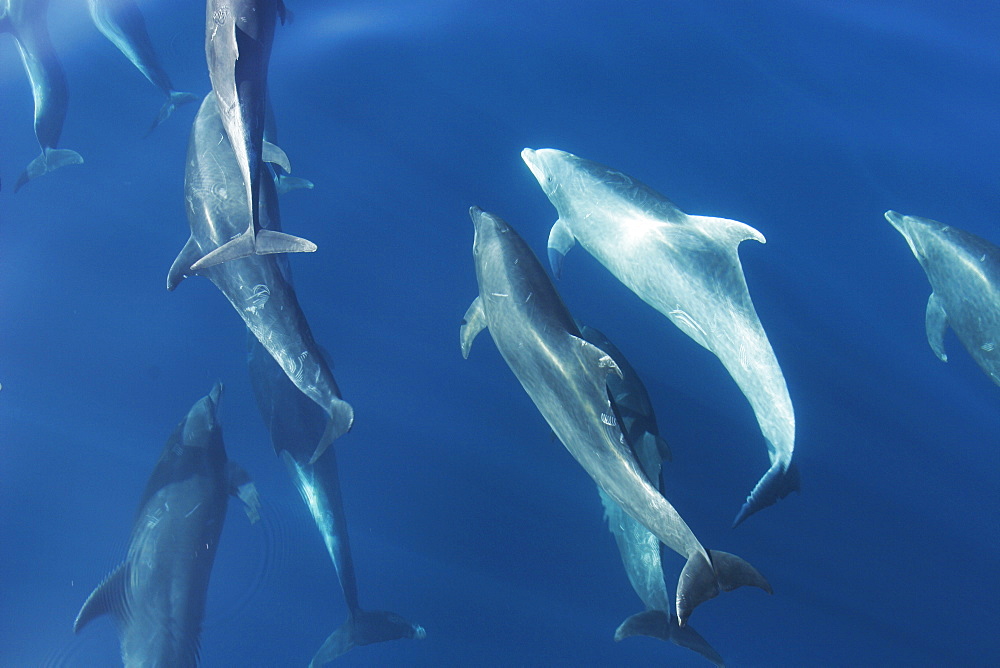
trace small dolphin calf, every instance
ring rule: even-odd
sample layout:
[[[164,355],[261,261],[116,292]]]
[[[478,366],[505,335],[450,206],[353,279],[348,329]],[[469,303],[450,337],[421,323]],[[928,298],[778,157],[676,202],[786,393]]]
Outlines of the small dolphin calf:
[[[148,80],[168,97],[149,129],[147,134],[170,116],[176,107],[197,100],[197,96],[191,93],[177,91],[160,63],[148,34],[143,16],[134,0],[88,0],[88,6],[91,18],[100,32],[118,48]]]
[[[335,438],[347,432],[353,424],[354,410],[342,397],[332,372],[313,336],[294,292],[278,262],[279,258],[270,256],[250,256],[220,265],[211,266],[196,272],[210,279],[232,304],[247,326],[300,390],[323,409],[328,417],[327,427],[315,448],[311,461],[315,461]],[[246,207],[239,168],[223,128],[214,95],[210,93],[202,103],[194,122],[189,142],[185,178],[186,206],[191,235],[168,272],[167,289],[172,290],[188,275],[194,258],[239,232],[241,213]],[[264,180],[260,192],[264,224],[280,229],[280,216],[274,182],[269,178]]]
[[[979,366],[996,384],[1000,385],[1000,248],[975,235],[930,219],[900,214],[890,210],[884,216],[903,236],[924,270],[932,287],[932,292],[928,301],[925,321],[927,338],[934,353],[943,361],[948,361],[944,346],[944,336],[949,325]]]
[[[30,180],[64,166],[83,163],[83,159],[76,151],[56,148],[61,134],[69,99],[65,75],[49,36],[47,25],[48,0],[0,0],[0,33],[6,32],[11,34],[17,42],[23,65],[32,88],[35,106],[34,115],[35,134],[41,148],[41,154],[32,160],[16,182],[14,189],[15,193]]]
[[[685,214],[659,193],[618,171],[559,150],[525,148],[521,156],[560,215],[547,240],[552,271],[559,276],[564,256],[577,241],[633,292],[719,358],[751,404],[766,441],[771,466],[753,490],[734,521],[734,526],[799,488],[798,472],[792,463],[795,428],[794,414],[784,378],[752,303],[737,252],[738,243],[750,238],[764,243],[764,237],[748,225],[731,220]]]
[[[313,464],[308,463],[313,447],[324,428],[324,413],[296,388],[256,338],[251,335],[248,339],[249,350],[248,362],[253,389],[261,415],[267,425],[275,451],[285,460],[294,483],[306,504],[323,539],[338,576],[348,609],[348,620],[329,636],[312,660],[310,666],[324,665],[354,647],[403,638],[425,638],[425,629],[392,612],[361,609],[340,485],[335,449],[330,449]]]
[[[200,632],[209,581],[230,494],[240,497],[252,522],[258,520],[260,504],[255,487],[244,470],[227,458],[216,413],[222,389],[217,383],[209,395],[196,402],[168,440],[139,503],[126,558],[87,599],[74,622],[75,633],[101,614],[112,614],[118,628],[123,664],[129,667],[168,666],[195,666],[198,661]]]
[[[648,529],[629,515],[602,490],[598,488],[609,528],[616,541],[628,578],[633,588],[646,607],[645,611],[632,615],[619,626],[615,634],[616,642],[630,636],[641,635],[658,638],[692,650],[700,654],[720,668],[724,666],[723,658],[689,624],[681,628],[673,611],[662,568],[660,542]],[[624,376],[609,375],[608,384],[626,439],[648,480],[662,493],[661,462],[670,458],[669,449],[659,434],[655,415],[644,384],[620,351],[598,330],[585,326],[580,329],[584,338],[612,356]]]
[[[463,356],[467,357],[475,336],[487,327],[501,354],[557,437],[611,499],[655,534],[657,538],[687,560],[678,584],[676,611],[681,627],[697,605],[725,591],[750,583],[771,592],[768,583],[753,567],[735,555],[705,549],[670,503],[649,483],[623,436],[607,384],[609,373],[622,374],[614,360],[604,351],[582,339],[574,321],[534,254],[520,236],[503,220],[474,207],[469,211],[475,227],[473,251],[480,294],[466,312],[460,335]]]
[[[233,149],[246,192],[247,215],[244,219],[245,231],[232,239],[227,238],[222,244],[190,266],[194,271],[250,255],[316,251],[316,245],[307,240],[277,231],[264,229],[260,220],[259,197],[262,163],[265,159],[263,135],[265,126],[268,68],[276,20],[279,13],[284,21],[285,9],[282,0],[208,0],[206,4],[206,56],[209,73],[225,132]],[[287,160],[277,147],[269,147],[276,157],[268,158],[268,162],[279,162],[286,172],[290,171]]]

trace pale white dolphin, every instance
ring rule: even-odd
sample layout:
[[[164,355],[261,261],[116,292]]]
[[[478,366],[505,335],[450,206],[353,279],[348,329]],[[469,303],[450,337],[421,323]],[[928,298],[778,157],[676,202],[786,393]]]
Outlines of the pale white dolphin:
[[[947,361],[943,336],[950,325],[974,361],[1000,386],[1000,248],[971,233],[925,218],[900,214],[890,210],[883,215],[902,234],[927,275],[933,289],[927,304],[925,324],[928,341],[935,354],[943,361]]]
[[[764,243],[764,237],[752,227],[733,220],[685,214],[662,195],[621,172],[557,149],[523,149],[521,156],[560,215],[548,239],[549,258],[554,274],[559,275],[563,257],[577,241],[633,292],[719,358],[751,404],[766,442],[771,466],[753,490],[734,521],[734,527],[761,508],[768,507],[799,487],[798,473],[792,463],[795,426],[793,410],[784,377],[752,303],[737,252],[739,243],[750,238]]]

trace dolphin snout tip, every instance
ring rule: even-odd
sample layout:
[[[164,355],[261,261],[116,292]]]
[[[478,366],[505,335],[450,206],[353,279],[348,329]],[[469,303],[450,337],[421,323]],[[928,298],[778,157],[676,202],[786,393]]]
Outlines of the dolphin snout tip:
[[[903,222],[904,216],[893,210],[889,210],[884,213],[884,216],[888,222],[898,229]]]

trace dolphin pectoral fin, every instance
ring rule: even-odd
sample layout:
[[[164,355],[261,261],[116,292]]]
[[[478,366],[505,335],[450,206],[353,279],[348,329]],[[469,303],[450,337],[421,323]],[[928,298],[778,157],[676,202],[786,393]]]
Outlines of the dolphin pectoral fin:
[[[82,164],[84,159],[77,152],[67,149],[44,148],[39,156],[32,160],[20,176],[14,187],[15,193],[29,181],[62,167],[69,165]]]
[[[175,259],[168,272],[167,283],[166,287],[168,291],[173,291],[182,280],[195,273],[191,268],[201,255],[201,249],[192,237],[189,238],[185,245]]]
[[[753,514],[764,508],[772,505],[794,491],[800,491],[800,478],[796,464],[792,462],[786,466],[778,463],[771,466],[754,488],[735,519],[732,528],[736,527]]]
[[[262,255],[280,253],[307,252],[315,252],[317,248],[316,244],[303,238],[284,233],[271,230],[262,229],[256,234],[255,247],[255,254]]]
[[[264,139],[262,149],[262,161],[275,164],[281,167],[287,174],[292,172],[288,157],[282,149],[276,145]]]
[[[252,225],[246,231],[217,248],[211,251],[189,266],[192,272],[196,272],[206,268],[251,255],[255,253],[255,240]]]
[[[463,317],[462,324],[460,330],[460,341],[462,354],[464,359],[468,359],[469,353],[474,339],[481,331],[487,327],[487,323],[481,299],[478,295],[473,301]]]
[[[947,362],[947,355],[944,346],[944,339],[948,324],[948,317],[941,300],[932,291],[927,304],[925,319],[925,325],[928,342],[936,355],[942,362]]]
[[[688,219],[697,226],[714,237],[727,245],[735,247],[744,240],[753,240],[766,244],[765,236],[752,227],[744,223],[729,219],[703,216],[689,215]]]
[[[649,432],[645,432],[642,437],[645,441],[652,440],[652,444],[648,443],[644,446],[649,449],[651,445],[658,454],[662,461],[672,461],[672,453],[668,443],[662,438]]]
[[[106,577],[104,581],[93,591],[83,605],[76,618],[73,627],[74,633],[77,633],[92,620],[107,613],[122,619],[126,613],[126,601],[125,590],[127,574],[126,564],[122,563]]]
[[[676,610],[679,627],[684,627],[693,610],[702,603],[713,598],[723,591],[728,592],[745,585],[756,586],[771,594],[773,590],[765,578],[749,563],[737,556],[725,552],[709,550],[711,562],[706,559],[704,553],[698,551],[690,556],[679,577],[676,599]]]
[[[571,334],[570,335],[580,347],[579,355],[586,365],[591,368],[603,370],[609,374],[613,372],[620,378],[624,378],[623,373],[612,357],[596,346],[581,338]],[[610,396],[610,389],[609,391],[609,400],[614,404],[614,400]]]
[[[410,622],[399,615],[388,611],[368,611],[356,609],[351,614],[348,620],[330,635],[308,665],[312,668],[327,664],[356,646],[361,646],[399,639],[422,639],[426,637],[426,633],[422,626]]]
[[[336,438],[348,432],[352,428],[354,416],[353,407],[347,402],[341,399],[335,399],[329,409],[329,419],[315,451],[307,463],[313,465]]]
[[[153,121],[144,136],[149,136],[159,125],[170,117],[176,108],[183,105],[197,100],[198,96],[192,93],[177,91],[170,91],[167,99],[161,107],[156,118]]]
[[[558,219],[551,229],[548,240],[548,256],[551,270],[556,279],[560,278],[564,259],[565,256],[575,244],[576,240],[566,223],[562,219]]]
[[[230,459],[226,464],[225,474],[227,479],[227,486],[229,494],[238,498],[243,502],[245,511],[252,525],[259,520],[261,504],[258,492],[249,475],[243,467]]]
[[[314,184],[310,181],[303,178],[289,176],[285,174],[278,174],[275,178],[276,189],[279,195],[298,189],[314,189]]]

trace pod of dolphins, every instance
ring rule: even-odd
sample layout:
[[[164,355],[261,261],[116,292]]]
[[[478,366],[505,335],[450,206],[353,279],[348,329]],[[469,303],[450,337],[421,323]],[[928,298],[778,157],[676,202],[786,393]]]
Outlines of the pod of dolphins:
[[[289,159],[277,145],[276,125],[268,100],[267,74],[275,28],[287,15],[282,0],[206,0],[205,53],[212,90],[202,100],[190,133],[183,182],[190,236],[167,273],[166,288],[172,291],[187,277],[205,276],[221,291],[246,324],[249,372],[256,401],[275,449],[314,519],[338,576],[349,617],[317,650],[310,666],[325,665],[356,646],[427,635],[422,627],[395,613],[361,608],[333,441],[351,430],[355,410],[343,398],[326,351],[314,338],[297,298],[286,253],[316,251],[314,243],[282,231],[278,195],[313,183],[290,175]],[[645,607],[622,622],[613,638],[643,635],[672,641],[723,667],[723,658],[687,622],[699,604],[746,584],[772,593],[768,579],[741,557],[705,547],[668,499],[661,469],[673,457],[642,381],[619,349],[598,330],[576,322],[529,244],[501,217],[472,206],[473,262],[479,291],[460,324],[460,350],[467,359],[477,334],[487,329],[500,354],[561,443],[593,479],[630,583]],[[619,281],[720,360],[755,412],[770,463],[736,514],[733,527],[800,488],[794,455],[795,417],[782,371],[752,302],[737,250],[742,240],[766,241],[758,230],[735,220],[687,214],[650,187],[616,170],[560,150],[524,148],[521,157],[558,214],[547,243],[550,271],[559,279],[567,254],[578,242]],[[104,613],[115,619],[125,666],[196,666],[208,585],[230,494],[241,499],[252,522],[259,518],[260,500],[247,472],[227,458],[217,413],[223,389],[220,383],[195,403],[167,441],[140,500],[124,561],[90,594],[73,624],[76,632]],[[949,326],[983,371],[1000,386],[1000,248],[977,236],[932,220],[888,211],[884,217],[900,232],[925,271],[932,288],[926,311],[927,338],[935,355],[947,362],[943,336]],[[35,133],[42,152],[22,172],[14,188],[60,167],[84,162],[75,151],[57,148],[68,103],[67,83],[45,26],[48,0],[0,0],[0,30],[14,36],[35,96]],[[94,24],[167,98],[149,128],[150,132],[195,95],[176,90],[155,52],[134,0],[87,0]],[[661,556],[665,546],[686,560],[671,598]]]

